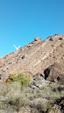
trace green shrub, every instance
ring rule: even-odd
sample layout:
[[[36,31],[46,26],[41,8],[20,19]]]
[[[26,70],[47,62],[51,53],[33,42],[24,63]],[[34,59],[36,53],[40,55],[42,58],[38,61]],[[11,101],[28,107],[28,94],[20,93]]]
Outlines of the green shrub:
[[[2,101],[0,103],[0,109],[4,109],[5,105],[5,103],[6,102]]]
[[[31,80],[31,76],[27,75],[29,74],[23,73],[14,73],[10,75],[6,81],[6,82],[11,84],[11,83],[15,82],[19,82],[21,86],[21,87],[26,86],[28,86],[29,85]]]
[[[21,97],[17,96],[18,97],[14,97],[7,103],[11,106],[14,106],[17,112],[18,111],[19,112],[22,107],[25,107],[29,105],[29,100],[26,98],[22,96]]]
[[[15,97],[9,102],[13,105],[20,106],[22,107],[23,106],[29,105],[29,102],[27,98],[20,96],[22,97]]]

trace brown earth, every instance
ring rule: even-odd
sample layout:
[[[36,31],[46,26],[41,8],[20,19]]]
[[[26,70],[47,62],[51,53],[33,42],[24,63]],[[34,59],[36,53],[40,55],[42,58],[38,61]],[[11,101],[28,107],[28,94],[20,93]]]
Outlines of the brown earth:
[[[20,47],[17,51],[14,52],[4,56],[0,58],[0,78],[5,78],[4,74],[5,75],[7,76],[11,73],[18,72],[26,72],[33,76],[37,73],[41,73],[44,77],[44,70],[55,63],[60,64],[61,70],[63,74],[64,72],[63,68],[64,70],[64,35],[60,35],[56,34],[53,36],[51,36],[46,39],[46,40],[43,41],[38,37],[34,39],[36,40],[30,43],[24,47]]]

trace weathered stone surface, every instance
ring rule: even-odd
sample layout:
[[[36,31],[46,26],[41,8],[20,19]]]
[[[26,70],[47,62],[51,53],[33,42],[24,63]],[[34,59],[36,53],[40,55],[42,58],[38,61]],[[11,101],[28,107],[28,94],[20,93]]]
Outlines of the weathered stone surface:
[[[63,69],[64,67],[64,35],[60,35],[56,36],[51,36],[52,38],[51,40],[47,39],[43,41],[38,37],[39,38],[35,40],[41,40],[39,41],[34,41],[24,47],[20,48],[19,49],[18,51],[14,52],[4,56],[5,57],[0,58],[0,72],[2,72],[2,70],[6,73],[10,74],[16,72],[23,72],[28,71],[34,74],[32,75],[35,75],[37,73],[42,73],[42,74],[44,73],[44,69],[45,69],[51,65],[55,63],[53,62],[57,62],[62,65],[61,66]],[[60,39],[61,37],[62,39],[62,40]],[[26,57],[21,57],[24,56]],[[53,42],[52,40],[53,38]]]
[[[35,37],[34,40],[37,41],[41,41],[41,38],[39,37]]]
[[[31,86],[34,87],[38,87],[40,89],[44,88],[44,87],[49,85],[50,82],[45,80],[43,77],[43,75],[39,73],[37,73],[33,78],[32,83],[31,81]]]
[[[64,75],[62,73],[62,67],[59,65],[61,64],[55,63],[54,64],[49,66],[49,67],[44,70],[45,79],[52,81],[59,82],[61,81],[64,80]],[[63,80],[61,80],[61,79],[62,79]]]

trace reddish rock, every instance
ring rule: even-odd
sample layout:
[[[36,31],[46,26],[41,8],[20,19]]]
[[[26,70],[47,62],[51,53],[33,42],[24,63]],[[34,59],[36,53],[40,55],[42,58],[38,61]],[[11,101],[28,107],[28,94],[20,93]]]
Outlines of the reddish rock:
[[[49,66],[49,67],[44,70],[45,79],[52,81],[56,81],[55,82],[60,80],[62,72],[62,67],[59,65],[61,64],[55,63],[54,64]]]

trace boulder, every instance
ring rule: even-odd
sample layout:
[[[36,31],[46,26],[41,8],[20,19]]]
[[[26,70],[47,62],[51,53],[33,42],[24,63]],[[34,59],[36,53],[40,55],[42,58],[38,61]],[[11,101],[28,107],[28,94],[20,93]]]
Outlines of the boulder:
[[[59,36],[59,34],[55,34],[54,36]]]
[[[37,41],[41,41],[41,38],[39,37],[35,37],[34,40]]]
[[[61,84],[63,84],[64,76],[64,74],[62,72],[62,68],[58,63],[54,63],[54,64],[49,66],[49,67],[44,70],[45,79],[48,80],[52,81],[53,83],[53,81],[58,82],[62,81],[61,82]]]
[[[34,75],[33,78],[33,79],[31,83],[31,87],[33,88],[38,87],[39,89],[43,89],[43,88],[48,86],[50,82],[44,79],[43,75],[39,73],[38,73]]]
[[[50,35],[49,40],[49,41],[53,41],[53,39]]]

